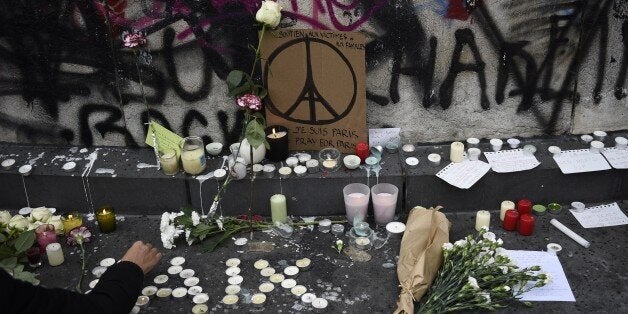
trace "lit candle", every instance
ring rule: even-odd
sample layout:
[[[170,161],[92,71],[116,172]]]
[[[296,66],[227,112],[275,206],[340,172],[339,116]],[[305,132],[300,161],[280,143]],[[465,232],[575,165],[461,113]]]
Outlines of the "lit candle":
[[[341,155],[337,149],[333,148],[325,148],[319,152],[319,162],[321,166],[323,171],[332,172],[338,170],[339,166],[339,159]]]
[[[169,150],[160,156],[160,162],[162,170],[166,175],[175,175],[179,170],[179,160],[175,151],[173,150]]]
[[[359,249],[364,250],[368,249],[370,246],[371,242],[368,238],[364,237],[359,237],[355,239],[355,241],[356,247]]]
[[[107,206],[99,208],[96,214],[99,228],[102,233],[106,233],[114,231],[116,228],[116,220],[115,213],[113,207]]]
[[[60,244],[58,243],[51,243],[46,246],[46,252],[50,266],[56,266],[61,265],[64,261],[64,257],[62,249]]]
[[[286,127],[280,126],[271,126],[266,128],[267,140],[270,149],[266,154],[269,160],[277,162],[284,160],[288,157],[289,152],[288,150],[289,142],[288,131]]]
[[[330,170],[336,167],[337,163],[337,161],[333,160],[332,159],[328,157],[323,163],[323,167],[329,170]]]
[[[490,227],[490,212],[489,212],[485,210],[481,210],[476,213],[476,217],[475,228],[478,232],[482,227]]]
[[[532,215],[528,214],[522,214],[524,215],[520,215],[518,226],[518,230],[520,234],[524,236],[528,236],[532,235],[534,227],[535,219]]]
[[[192,175],[197,175],[204,171],[206,166],[206,160],[203,142],[201,138],[196,136],[188,137],[182,140],[182,144],[181,161],[185,172]]]
[[[54,225],[50,224],[44,224],[39,226],[35,229],[36,239],[40,249],[41,253],[45,252],[48,244],[58,242],[56,233]]]
[[[82,215],[77,212],[71,212],[66,214],[61,217],[62,225],[63,223],[65,233],[68,234],[72,230],[81,226],[82,226]]]
[[[287,206],[286,199],[285,195],[279,194],[275,194],[270,198],[271,214],[272,219],[273,223],[278,222],[285,223],[287,219]]]
[[[515,205],[514,202],[507,200],[503,201],[502,201],[500,209],[500,220],[503,221],[504,221],[505,214],[507,210],[513,210],[515,209]]]
[[[504,230],[509,231],[514,231],[516,228],[519,217],[519,213],[515,210],[507,210],[504,217],[503,225],[502,225]]]
[[[455,163],[458,163],[463,161],[464,144],[461,142],[453,142],[450,147],[450,160]]]
[[[520,215],[527,214],[531,214],[531,210],[532,204],[530,200],[526,199],[522,199],[518,201],[517,206],[517,211],[518,211]]]
[[[252,303],[254,307],[263,307],[265,302],[266,302],[266,295],[262,293],[257,293],[253,295],[251,299],[251,303]]]

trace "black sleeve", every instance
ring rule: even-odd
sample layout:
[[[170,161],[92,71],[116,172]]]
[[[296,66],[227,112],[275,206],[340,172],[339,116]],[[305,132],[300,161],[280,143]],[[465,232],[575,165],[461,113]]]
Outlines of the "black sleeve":
[[[143,281],[143,273],[140,267],[130,262],[120,262],[108,269],[100,279],[98,285],[87,295],[57,288],[50,289],[37,286],[15,279],[4,271],[0,270],[0,308],[7,313],[91,313],[114,314],[129,314],[140,292]]]

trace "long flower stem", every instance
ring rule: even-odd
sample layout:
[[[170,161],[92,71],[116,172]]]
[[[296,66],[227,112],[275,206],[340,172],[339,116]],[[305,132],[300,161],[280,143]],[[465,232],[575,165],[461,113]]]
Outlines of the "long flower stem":
[[[264,35],[266,28],[266,24],[263,24],[262,29],[259,35],[258,45],[257,45],[255,53],[255,57],[252,69],[250,75],[251,79],[253,79],[257,65],[258,61],[260,58],[260,50]]]
[[[151,117],[150,110],[146,97],[143,84],[141,70],[139,66],[139,62],[137,61],[138,55],[137,56],[137,51],[134,49],[133,51],[135,59],[135,64],[138,76],[138,80],[140,84],[140,88],[143,100],[146,110],[148,117],[149,122],[151,122],[152,118]]]
[[[81,285],[85,268],[85,262],[86,264],[85,257],[85,251],[83,243],[82,244],[82,240],[79,244],[81,251],[81,255],[80,253],[81,259],[81,270],[79,276],[79,280],[76,286],[76,291],[80,293],[82,293],[81,289]]]

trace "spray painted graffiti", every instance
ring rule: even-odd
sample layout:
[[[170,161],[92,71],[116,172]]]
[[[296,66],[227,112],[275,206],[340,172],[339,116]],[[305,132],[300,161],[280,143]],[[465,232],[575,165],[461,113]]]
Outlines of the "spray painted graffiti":
[[[183,0],[67,0],[33,1],[4,0],[0,4],[0,127],[13,131],[14,137],[2,135],[0,140],[38,142],[69,142],[87,145],[142,145],[148,115],[181,135],[200,134],[205,140],[236,141],[242,117],[225,95],[224,80],[232,68],[250,68],[253,56],[247,46],[257,41],[256,27],[251,22],[260,0],[221,0],[205,1]],[[563,132],[559,120],[564,110],[579,106],[584,99],[625,111],[621,104],[627,98],[628,44],[627,0],[571,1],[559,0],[504,1],[468,0],[433,1],[421,0],[310,0],[306,1],[282,0],[284,15],[280,26],[364,32],[369,39],[366,49],[367,79],[376,83],[367,85],[367,97],[372,108],[400,106],[409,111],[418,110],[447,119],[447,112],[460,106],[490,114],[514,106],[517,114],[534,116],[535,124],[546,133]],[[120,32],[133,29],[146,32],[151,63],[140,65],[150,111],[143,108],[134,54],[120,46]],[[395,125],[395,119],[378,118],[375,126]]]

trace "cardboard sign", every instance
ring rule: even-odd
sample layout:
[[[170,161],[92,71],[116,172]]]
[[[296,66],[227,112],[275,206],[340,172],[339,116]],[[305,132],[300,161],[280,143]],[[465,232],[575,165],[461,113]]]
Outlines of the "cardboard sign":
[[[156,141],[158,151],[163,153],[169,150],[174,150],[179,156],[181,151],[180,145],[182,138],[178,135],[166,128],[162,126],[154,121],[150,121],[149,127],[145,141],[148,146],[153,147]],[[153,140],[153,133],[155,137]]]
[[[268,125],[281,125],[287,127],[290,133],[289,149],[294,150],[318,150],[329,147],[333,147],[345,153],[354,152],[356,143],[367,140],[366,115],[365,72],[365,39],[362,33],[288,29],[269,31],[265,34],[262,46],[263,72],[263,80],[269,94],[265,101]]]

